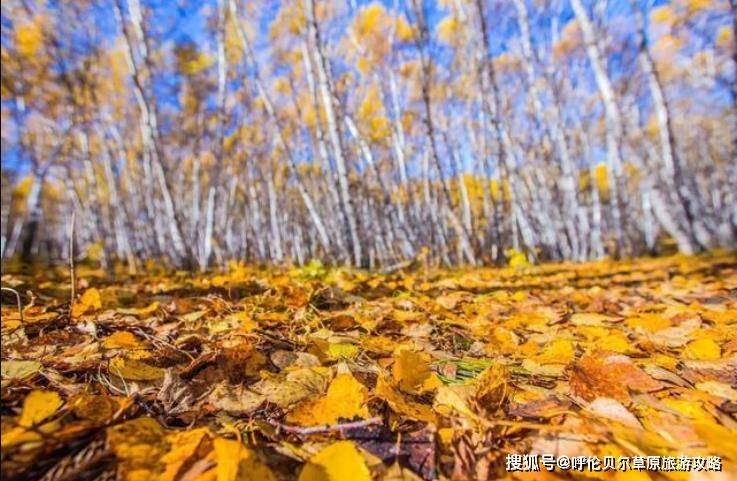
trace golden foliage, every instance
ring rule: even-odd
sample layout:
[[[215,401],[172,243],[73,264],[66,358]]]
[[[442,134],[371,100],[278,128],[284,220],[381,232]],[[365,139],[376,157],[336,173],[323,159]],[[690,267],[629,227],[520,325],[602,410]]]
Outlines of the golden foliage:
[[[24,57],[28,59],[33,59],[39,52],[43,45],[44,37],[43,31],[44,27],[44,18],[41,16],[36,16],[30,20],[17,26],[15,32],[15,42],[18,52]]]
[[[443,42],[450,45],[453,45],[460,40],[461,32],[462,34],[463,25],[460,19],[455,14],[450,14],[441,20],[438,24],[436,28],[438,38]]]
[[[364,459],[351,441],[338,441],[324,448],[309,460],[299,475],[299,481],[340,481],[349,479],[353,481],[371,481],[371,476]]]
[[[733,359],[737,353],[737,305],[726,293],[737,286],[732,253],[688,257],[529,265],[521,252],[509,252],[509,267],[444,270],[426,267],[389,274],[332,268],[316,262],[301,268],[265,269],[234,262],[221,272],[196,275],[160,272],[115,282],[85,275],[80,284],[89,286],[76,302],[78,318],[70,318],[66,291],[57,302],[45,296],[26,309],[23,322],[7,305],[2,306],[3,472],[20,479],[49,454],[89,440],[89,432],[99,433],[113,457],[109,464],[120,480],[195,481],[391,479],[395,475],[372,455],[377,445],[415,454],[423,459],[458,443],[479,439],[479,463],[496,459],[483,448],[488,431],[513,451],[553,448],[617,456],[678,454],[723,456],[728,476],[737,453],[727,447],[734,431],[722,408],[735,400]],[[410,456],[400,475],[427,480],[432,474]],[[435,467],[447,478],[457,468],[464,479],[476,479],[475,465]],[[27,282],[30,277],[7,274],[3,280]],[[451,448],[448,462],[461,463]]]

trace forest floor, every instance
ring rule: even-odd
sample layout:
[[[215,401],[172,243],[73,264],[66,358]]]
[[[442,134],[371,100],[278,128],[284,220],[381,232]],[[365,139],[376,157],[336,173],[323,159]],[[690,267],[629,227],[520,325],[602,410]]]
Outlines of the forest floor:
[[[442,479],[551,479],[555,476],[595,479],[737,479],[737,257],[729,253],[707,255],[495,269],[440,270],[422,267],[386,274],[325,268],[316,263],[300,269],[263,269],[234,265],[225,273],[198,275],[151,270],[144,276],[110,278],[90,268],[77,268],[77,297],[71,306],[69,273],[61,268],[34,275],[3,274],[2,283],[26,296],[22,319],[8,291],[2,293],[2,479],[215,481],[258,480],[342,481]],[[597,471],[596,459],[603,464],[616,461],[615,470]],[[627,461],[633,471],[616,471]],[[540,473],[529,473],[537,460]]]

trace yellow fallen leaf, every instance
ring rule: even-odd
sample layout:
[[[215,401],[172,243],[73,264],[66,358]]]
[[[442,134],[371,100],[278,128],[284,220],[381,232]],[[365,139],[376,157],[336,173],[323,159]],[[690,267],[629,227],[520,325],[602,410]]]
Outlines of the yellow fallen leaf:
[[[605,351],[610,351],[618,353],[625,353],[630,350],[630,346],[631,344],[627,337],[622,333],[618,331],[615,331],[597,340],[594,344],[596,348]]]
[[[460,302],[469,297],[468,293],[462,292],[451,292],[451,293],[440,296],[435,299],[436,303],[442,307],[448,310],[453,310]]]
[[[698,360],[715,360],[721,358],[721,351],[719,346],[713,339],[705,337],[691,342],[687,345],[682,354],[685,359]]]
[[[639,329],[653,333],[667,328],[671,326],[671,321],[660,314],[648,313],[641,313],[636,316],[626,319],[625,324],[630,328],[635,330]]]
[[[149,417],[140,417],[114,426],[107,429],[107,439],[111,449],[118,461],[117,478],[126,481],[145,481],[157,479],[164,469],[162,459],[170,448],[166,438],[166,432],[157,421]]]
[[[355,379],[350,373],[337,375],[330,385],[325,396],[299,405],[287,417],[288,422],[305,426],[337,423],[341,419],[352,419],[356,417],[364,418],[368,417],[368,410],[366,406],[368,391],[366,387]]]
[[[210,433],[208,428],[199,428],[188,431],[178,431],[166,437],[171,446],[170,450],[161,458],[161,462],[165,465],[164,470],[158,481],[173,481],[177,479],[183,466],[188,463],[192,462],[193,458],[197,453],[201,445],[207,438]]]
[[[351,441],[338,441],[324,448],[309,460],[300,473],[298,481],[371,481],[370,472],[362,455]]]
[[[258,324],[248,312],[244,311],[240,311],[229,315],[226,318],[227,320],[236,322],[239,330],[246,332],[251,332],[258,328]]]
[[[734,442],[734,430],[725,427],[711,420],[698,420],[692,423],[700,438],[706,442],[712,452],[721,456],[727,459],[733,460],[737,459],[737,443]]]
[[[250,390],[258,397],[275,404],[284,409],[288,409],[307,398],[325,393],[332,376],[332,371],[324,366],[297,368],[288,372],[285,378],[277,377],[264,379],[251,386]]]
[[[433,406],[436,411],[442,415],[450,416],[454,412],[475,419],[478,417],[472,412],[468,406],[468,402],[472,397],[475,390],[473,386],[467,385],[462,385],[448,386],[444,385],[439,387],[436,393]]]
[[[37,373],[41,369],[42,365],[38,361],[20,360],[5,360],[0,365],[0,369],[3,381],[14,379],[23,379],[31,376]]]
[[[151,381],[163,378],[165,374],[165,370],[161,368],[155,367],[140,361],[120,356],[110,359],[109,366],[110,373],[114,374],[126,380],[139,381]]]
[[[239,441],[218,438],[214,440],[214,452],[217,463],[217,481],[276,481],[276,477],[268,467],[259,461],[254,453],[248,449]]]
[[[19,445],[23,445],[31,443],[39,443],[43,442],[45,436],[50,435],[57,431],[61,425],[59,420],[53,420],[32,428],[28,428],[21,426],[16,426],[10,429],[3,430],[0,441],[4,449]]]
[[[424,353],[417,352],[407,349],[402,349],[395,357],[395,363],[392,370],[393,378],[401,390],[409,394],[420,394],[431,391],[442,384],[439,378],[430,370],[430,356]]]
[[[107,349],[121,349],[134,350],[145,349],[145,347],[135,335],[127,331],[117,331],[107,337],[102,342],[102,346]]]
[[[328,349],[328,353],[331,358],[336,359],[355,359],[358,355],[360,351],[356,345],[348,343],[330,343]]]
[[[711,421],[712,417],[704,408],[701,402],[682,399],[675,399],[669,398],[662,400],[662,403],[669,408],[676,411],[683,416],[691,419],[705,421]]]
[[[497,350],[503,354],[512,354],[518,347],[519,339],[513,331],[499,326],[494,328],[491,333],[491,339],[488,345],[491,351]]]
[[[403,393],[398,390],[383,376],[378,377],[375,390],[375,394],[386,402],[394,412],[416,420],[431,423],[436,423],[437,419],[435,413],[427,406],[407,399]]]
[[[95,288],[88,288],[80,298],[75,301],[71,311],[71,317],[77,317],[86,313],[95,311],[102,308],[101,297],[99,291]]]
[[[543,351],[535,359],[536,362],[541,365],[560,364],[566,365],[572,361],[575,355],[575,348],[572,341],[569,339],[557,339],[547,345]]]
[[[562,364],[552,364],[542,365],[531,359],[524,359],[520,366],[531,374],[536,375],[556,377],[561,377],[563,374],[566,366]]]
[[[494,363],[483,371],[475,380],[476,390],[475,396],[480,405],[487,409],[499,407],[503,402],[507,395],[507,371],[502,364]]]
[[[695,387],[701,391],[705,392],[714,396],[723,398],[735,402],[737,401],[737,390],[733,388],[728,384],[716,381],[705,381],[703,382],[696,383]]]
[[[52,415],[60,408],[63,403],[58,393],[52,391],[34,390],[28,394],[24,401],[18,424],[23,427],[29,428],[37,425]]]
[[[651,356],[651,361],[655,364],[664,368],[674,371],[677,369],[678,359],[661,353],[657,353]]]
[[[394,309],[392,312],[392,316],[396,321],[401,322],[411,322],[419,320],[425,316],[424,312],[418,311],[409,311]]]
[[[142,318],[147,317],[151,315],[158,310],[160,305],[158,301],[154,301],[145,307],[139,308],[121,308],[117,309],[117,312],[127,315],[133,315]]]

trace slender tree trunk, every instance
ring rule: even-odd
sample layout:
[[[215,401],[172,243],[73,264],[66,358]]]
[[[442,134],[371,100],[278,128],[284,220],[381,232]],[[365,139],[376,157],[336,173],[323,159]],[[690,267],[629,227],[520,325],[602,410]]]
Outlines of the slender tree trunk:
[[[133,82],[134,90],[139,106],[141,118],[140,123],[142,139],[145,147],[149,152],[153,162],[154,174],[158,181],[168,219],[169,229],[175,251],[179,254],[185,267],[191,266],[194,260],[194,256],[188,244],[184,242],[183,233],[183,224],[175,208],[172,193],[163,163],[161,146],[159,144],[158,120],[153,99],[148,95],[144,86],[144,80],[135,58],[133,40],[123,15],[122,0],[115,0],[114,5],[116,15],[123,31],[126,48],[126,52]],[[149,69],[148,49],[147,42],[142,23],[142,16],[138,0],[128,0],[128,8],[131,15],[133,28],[136,32],[138,49],[145,65]],[[152,78],[149,71],[145,78]]]
[[[483,0],[476,0],[474,2],[479,23],[480,37],[481,44],[479,48],[481,70],[480,75],[482,98],[489,115],[494,135],[499,151],[499,160],[501,203],[504,202],[505,183],[508,183],[510,196],[512,243],[515,249],[519,248],[518,228],[522,228],[523,232],[527,231],[529,222],[525,213],[520,207],[517,199],[519,190],[514,163],[514,154],[511,139],[502,119],[502,108],[501,93],[494,68],[492,55],[489,44],[489,32],[484,9]],[[530,252],[534,252],[535,245],[527,244],[527,248]],[[500,221],[498,212],[496,222]],[[530,239],[522,239],[527,243]]]
[[[522,50],[526,74],[527,86],[532,95],[533,105],[537,116],[550,132],[559,157],[562,173],[561,185],[563,193],[563,202],[562,209],[567,233],[570,240],[573,257],[582,260],[578,243],[580,232],[584,224],[584,215],[578,200],[575,174],[576,170],[570,155],[564,131],[564,122],[557,101],[553,100],[550,104],[551,119],[546,120],[542,100],[543,93],[539,85],[553,95],[545,75],[537,76],[535,68],[535,57],[532,45],[532,39],[527,8],[525,0],[514,0],[520,29]]]
[[[354,211],[353,200],[350,192],[347,165],[340,126],[338,122],[331,83],[328,73],[327,60],[323,51],[323,46],[317,21],[315,4],[314,0],[306,0],[306,11],[308,27],[308,32],[311,42],[317,68],[318,80],[317,84],[321,94],[329,135],[337,170],[341,207],[346,221],[354,265],[359,266],[363,265],[362,248],[358,231],[358,220]]]
[[[585,49],[592,68],[601,99],[604,106],[606,127],[607,160],[612,216],[612,228],[614,232],[617,248],[617,254],[622,254],[625,249],[625,241],[622,214],[623,204],[622,200],[624,183],[624,176],[622,166],[622,159],[623,129],[620,110],[617,105],[615,94],[600,51],[593,25],[581,0],[571,0],[572,7],[582,33]]]

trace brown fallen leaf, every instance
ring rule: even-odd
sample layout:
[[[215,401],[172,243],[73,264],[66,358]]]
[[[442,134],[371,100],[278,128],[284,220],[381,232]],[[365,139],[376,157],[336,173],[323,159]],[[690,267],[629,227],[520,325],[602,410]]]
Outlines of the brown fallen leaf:
[[[570,381],[572,393],[584,399],[591,401],[598,397],[610,397],[622,402],[628,402],[630,398],[630,391],[639,392],[651,392],[663,389],[663,384],[655,380],[640,369],[626,356],[619,354],[607,354],[602,351],[584,356],[573,365]]]

